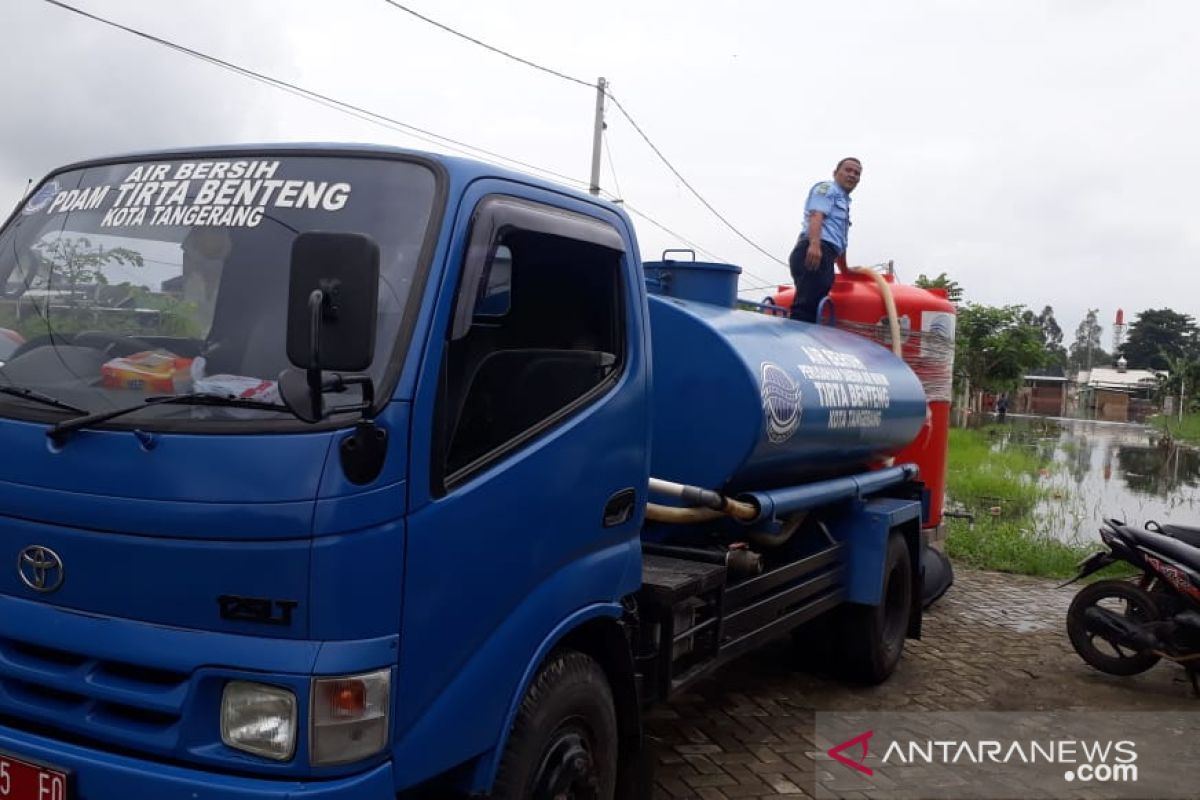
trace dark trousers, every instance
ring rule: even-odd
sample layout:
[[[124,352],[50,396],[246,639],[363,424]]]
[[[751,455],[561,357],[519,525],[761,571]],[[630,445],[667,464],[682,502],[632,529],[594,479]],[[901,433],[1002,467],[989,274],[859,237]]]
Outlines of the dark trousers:
[[[795,286],[795,294],[790,313],[790,319],[816,323],[819,303],[827,296],[834,281],[835,261],[838,255],[838,249],[833,245],[824,241],[820,242],[822,255],[819,266],[811,271],[805,264],[806,253],[809,244],[807,240],[800,240],[789,256],[789,265]]]

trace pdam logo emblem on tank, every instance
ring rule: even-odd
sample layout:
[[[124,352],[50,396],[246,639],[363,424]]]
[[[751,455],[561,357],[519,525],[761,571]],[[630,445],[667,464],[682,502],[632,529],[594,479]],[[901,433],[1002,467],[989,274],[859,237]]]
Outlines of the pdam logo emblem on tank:
[[[36,193],[29,198],[21,212],[24,215],[30,215],[38,212],[47,206],[60,191],[60,187],[57,181],[52,180],[43,185]]]
[[[771,443],[778,444],[785,442],[792,437],[799,425],[801,414],[801,392],[796,382],[778,365],[768,362],[762,362],[760,369],[761,396],[768,438]]]

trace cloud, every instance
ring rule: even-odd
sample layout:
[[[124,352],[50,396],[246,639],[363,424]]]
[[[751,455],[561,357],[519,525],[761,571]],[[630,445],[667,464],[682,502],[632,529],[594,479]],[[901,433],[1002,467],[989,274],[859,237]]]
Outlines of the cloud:
[[[1190,157],[1200,112],[1185,97],[1200,60],[1189,39],[1200,10],[1181,1],[1134,7],[1118,3],[869,2],[852,4],[728,3],[700,0],[681,13],[677,3],[615,0],[598,10],[541,0],[497,4],[476,0],[448,5],[417,3],[413,7],[455,28],[587,82],[602,74],[644,131],[712,205],[776,258],[768,259],[713,217],[663,165],[620,112],[610,106],[602,185],[709,252],[745,267],[744,287],[788,281],[785,259],[799,229],[804,195],[843,155],[859,155],[866,169],[855,199],[850,259],[860,264],[894,260],[902,278],[946,271],[978,302],[1055,306],[1063,330],[1072,331],[1088,307],[1101,307],[1101,318],[1164,305],[1198,314],[1200,237],[1191,222],[1200,161]],[[485,51],[380,2],[337,6],[316,2],[175,3],[78,1],[89,10],[433,131],[580,180],[588,180],[594,92]],[[0,9],[10,73],[0,93],[9,122],[0,132],[0,189],[15,201],[26,181],[63,162],[114,152],[207,143],[277,140],[372,140],[427,149],[443,149],[246,80],[41,3],[7,3]],[[651,258],[680,241],[637,218],[643,253]]]

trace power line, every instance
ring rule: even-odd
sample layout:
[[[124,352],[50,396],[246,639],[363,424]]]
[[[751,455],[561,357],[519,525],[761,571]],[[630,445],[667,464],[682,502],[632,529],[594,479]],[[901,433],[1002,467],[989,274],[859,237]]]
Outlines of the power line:
[[[717,262],[726,263],[733,263],[728,260],[716,255],[671,229],[634,207],[626,203],[622,200],[621,205],[630,213],[643,219],[654,226],[685,244],[695,251],[700,253]]]
[[[588,182],[427,130],[377,112],[352,104],[250,69],[91,13],[57,0],[44,0],[44,2],[81,16],[241,75],[377,125],[389,128],[426,142],[440,145],[465,155],[481,154],[586,188]]]
[[[736,235],[764,256],[783,267],[786,263],[759,245],[743,233],[723,215],[688,181],[651,140],[611,91],[605,89],[605,94],[655,154],[678,180],[693,194],[699,202]],[[394,0],[383,0],[388,4],[444,31],[509,59],[551,75],[592,89],[596,88],[594,84],[518,56],[501,48],[489,44],[445,24],[432,19],[413,10]]]
[[[671,172],[711,213],[740,238],[764,256],[782,266],[787,264],[745,235],[704,198],[671,163],[647,135],[615,96],[611,92],[607,92],[607,96],[645,142]]]
[[[618,199],[614,198],[631,214],[642,219],[683,243],[693,250],[718,263],[733,264],[731,260],[711,252],[637,209]],[[763,285],[739,289],[737,294],[743,294],[768,288],[777,288],[779,284],[774,282]],[[760,280],[766,280],[742,268],[742,273],[739,277],[750,277]]]
[[[739,294],[765,290],[766,289],[778,289],[781,284],[777,283],[772,283],[759,286],[754,286],[745,288],[739,290]]]
[[[620,188],[615,167],[615,162],[612,155],[610,138],[607,134],[607,125],[602,131],[604,152],[607,158],[614,185],[617,191],[615,196],[621,197],[623,193]]]
[[[394,0],[383,0],[388,4],[444,31],[514,61],[565,80],[590,88],[595,88],[595,84],[536,63],[489,44],[421,14],[406,6]]]
[[[619,202],[630,212],[640,217],[669,235],[683,242],[693,249],[716,261],[726,263],[733,263],[726,259],[715,255],[677,233],[671,230],[652,218],[625,203],[619,184],[612,154],[611,139],[605,126],[602,130],[604,152],[607,156],[610,170],[617,193],[605,192],[614,202]],[[743,269],[745,274],[758,280],[766,280],[755,275]],[[752,291],[757,289],[742,289],[741,293]]]
[[[58,0],[43,0],[51,5],[229,71],[368,122],[388,128],[425,142],[436,144],[466,155],[478,153],[583,187],[588,186],[588,182],[421,128],[391,117],[242,66],[83,10]],[[590,84],[527,61],[452,30],[395,3],[390,3],[419,18],[491,50],[554,75],[593,88]],[[731,262],[713,254],[624,202],[625,208],[698,251],[718,261]],[[609,94],[622,113],[675,174],[699,198],[697,193],[662,156],[619,103]],[[700,198],[707,208],[747,241],[753,243],[716,212],[707,202]],[[743,274],[761,281],[765,279],[743,268]],[[611,167],[611,149],[609,155]]]

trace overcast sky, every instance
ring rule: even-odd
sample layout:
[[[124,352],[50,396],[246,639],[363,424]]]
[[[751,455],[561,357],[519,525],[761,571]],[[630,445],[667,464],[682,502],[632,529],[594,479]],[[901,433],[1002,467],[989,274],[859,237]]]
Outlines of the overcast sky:
[[[860,157],[865,171],[854,197],[850,263],[894,262],[902,281],[945,271],[965,287],[967,300],[991,304],[1053,305],[1068,344],[1088,307],[1099,307],[1107,348],[1114,313],[1164,307],[1200,316],[1200,135],[1200,5],[1190,2],[1025,1],[719,2],[712,0],[572,3],[561,0],[403,0],[404,6],[497,47],[587,82],[605,75],[616,98],[684,177],[744,235],[784,263],[799,229],[805,194],[845,155]],[[595,91],[492,54],[380,0],[73,0],[87,11],[450,138],[583,181],[588,179]],[[253,141],[374,141],[427,150],[444,148],[268,87],[36,0],[5,0],[0,6],[5,81],[0,86],[0,197],[6,210],[19,199],[27,181],[71,160],[139,149]],[[761,298],[764,284],[789,281],[786,268],[750,246],[707,211],[663,165],[622,115],[610,106],[602,187],[721,260],[740,264],[748,297]],[[683,243],[635,216],[644,258]]]

